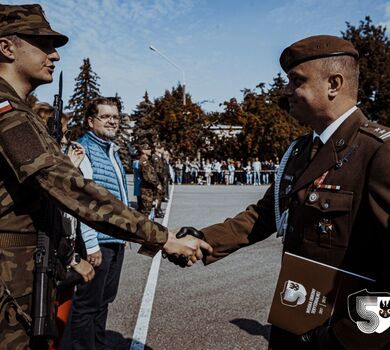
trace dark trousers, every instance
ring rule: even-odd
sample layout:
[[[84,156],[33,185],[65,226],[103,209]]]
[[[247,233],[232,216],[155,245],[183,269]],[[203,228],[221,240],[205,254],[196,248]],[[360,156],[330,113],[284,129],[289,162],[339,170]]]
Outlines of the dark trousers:
[[[108,304],[114,301],[117,293],[122,265],[124,256],[124,245],[120,244],[102,244],[100,247],[102,254],[102,263],[95,271],[95,277],[89,284],[85,283],[78,285],[73,299],[72,312],[67,325],[68,331],[66,331],[61,345],[61,349],[83,350],[106,349],[105,338],[105,332],[108,309]]]

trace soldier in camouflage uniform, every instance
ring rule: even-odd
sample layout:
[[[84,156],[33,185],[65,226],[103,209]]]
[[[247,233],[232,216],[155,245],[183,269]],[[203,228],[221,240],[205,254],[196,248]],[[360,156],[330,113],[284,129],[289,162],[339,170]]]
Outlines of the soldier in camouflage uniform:
[[[163,248],[167,253],[183,254],[189,258],[189,266],[202,256],[200,248],[210,249],[207,244],[190,236],[180,239],[157,223],[153,223],[139,213],[130,209],[117,199],[108,191],[89,180],[85,180],[71,162],[69,158],[62,153],[55,141],[48,135],[46,127],[26,104],[27,96],[39,85],[51,82],[55,64],[60,58],[55,48],[65,45],[69,38],[52,30],[39,5],[24,5],[18,6],[0,5],[0,349],[25,349],[30,347],[30,315],[31,311],[34,262],[33,257],[37,239],[37,231],[46,214],[42,209],[45,201],[52,201],[60,208],[81,220],[95,229],[116,237],[144,244],[151,253]]]
[[[154,146],[154,152],[151,157],[151,162],[156,172],[159,183],[159,185],[156,191],[155,199],[156,201],[156,216],[161,218],[165,216],[164,215],[161,209],[161,204],[163,199],[165,195],[164,186],[164,180],[165,176],[164,169],[164,163],[162,157],[163,151],[164,153],[164,148],[160,142],[156,142]]]
[[[139,162],[139,172],[141,179],[141,198],[139,211],[145,215],[149,215],[153,206],[154,201],[155,203],[156,194],[160,186],[161,186],[155,169],[150,161],[151,151],[151,147],[145,143],[139,146],[139,150],[141,155]]]

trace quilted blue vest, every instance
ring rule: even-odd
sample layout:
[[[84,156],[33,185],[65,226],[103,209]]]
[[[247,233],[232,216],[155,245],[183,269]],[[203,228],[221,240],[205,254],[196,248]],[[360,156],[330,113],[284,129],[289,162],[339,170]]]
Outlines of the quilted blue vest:
[[[127,187],[125,171],[119,157],[118,150],[119,148],[111,141],[106,141],[100,138],[90,131],[87,131],[77,142],[84,146],[87,156],[91,163],[93,173],[92,177],[95,182],[108,190],[116,197],[127,205],[128,205],[127,197],[123,198],[117,178],[116,172],[109,154],[110,147],[114,147],[114,158],[120,169],[122,177],[122,181],[124,188],[127,194]],[[116,243],[124,243],[124,241],[117,239],[98,231],[97,237],[99,244]]]

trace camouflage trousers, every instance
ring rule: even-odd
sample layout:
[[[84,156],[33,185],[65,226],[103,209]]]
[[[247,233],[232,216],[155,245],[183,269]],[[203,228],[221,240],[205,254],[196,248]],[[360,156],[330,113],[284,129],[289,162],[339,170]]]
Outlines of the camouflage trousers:
[[[13,297],[21,308],[21,310],[29,315],[31,314],[33,275],[34,262],[33,257],[35,246],[28,247],[0,248],[0,277],[3,281]],[[14,300],[6,293],[4,285],[0,282],[0,349],[14,350],[30,349],[30,338],[27,332],[28,324],[20,314]]]
[[[161,200],[165,197],[165,193],[164,182],[160,182],[160,184],[162,188],[161,190],[159,189],[157,189],[156,195],[156,199],[161,202]]]
[[[153,202],[155,198],[153,189],[142,188],[141,186],[140,206],[139,211],[146,216],[148,216],[153,206]]]

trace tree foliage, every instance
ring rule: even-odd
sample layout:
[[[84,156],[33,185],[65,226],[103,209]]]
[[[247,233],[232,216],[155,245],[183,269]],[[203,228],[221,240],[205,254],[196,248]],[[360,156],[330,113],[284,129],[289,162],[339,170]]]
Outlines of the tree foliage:
[[[190,155],[195,156],[197,151],[202,151],[207,148],[206,140],[209,133],[207,126],[206,115],[198,104],[193,103],[190,95],[186,94],[186,106],[183,105],[183,88],[181,84],[169,91],[167,89],[162,97],[155,99],[152,104],[146,92],[142,100],[132,115],[132,119],[135,120],[135,130],[134,132],[135,142],[139,142],[148,141],[152,143],[158,140],[164,142],[167,146],[167,148],[172,150],[173,154],[179,156]]]
[[[386,28],[380,25],[376,26],[372,24],[372,19],[368,16],[360,22],[359,26],[354,26],[347,22],[347,30],[342,33],[343,37],[353,43],[360,55],[359,62],[360,68],[359,91],[359,106],[370,119],[376,120],[385,125],[390,125],[390,112],[388,107],[390,104],[390,45],[389,40],[386,35]]]
[[[229,101],[224,103],[225,110],[217,121],[221,124],[237,125],[242,127],[242,132],[238,136],[223,140],[224,149],[217,144],[216,138],[214,138],[215,149],[221,154],[223,158],[230,158],[245,159],[257,157],[264,159],[274,159],[281,156],[291,141],[305,132],[307,130],[298,124],[293,118],[291,118],[285,108],[286,104],[283,97],[283,89],[286,82],[279,73],[267,91],[264,83],[258,84],[255,89],[242,89],[243,99],[239,104],[234,98]]]
[[[72,131],[72,136],[76,139],[84,132],[82,127],[86,108],[89,102],[94,98],[100,96],[99,84],[98,81],[99,77],[92,69],[89,58],[85,58],[80,69],[80,73],[75,79],[76,82],[73,94],[69,100],[68,104],[65,108],[71,111],[70,127]]]

